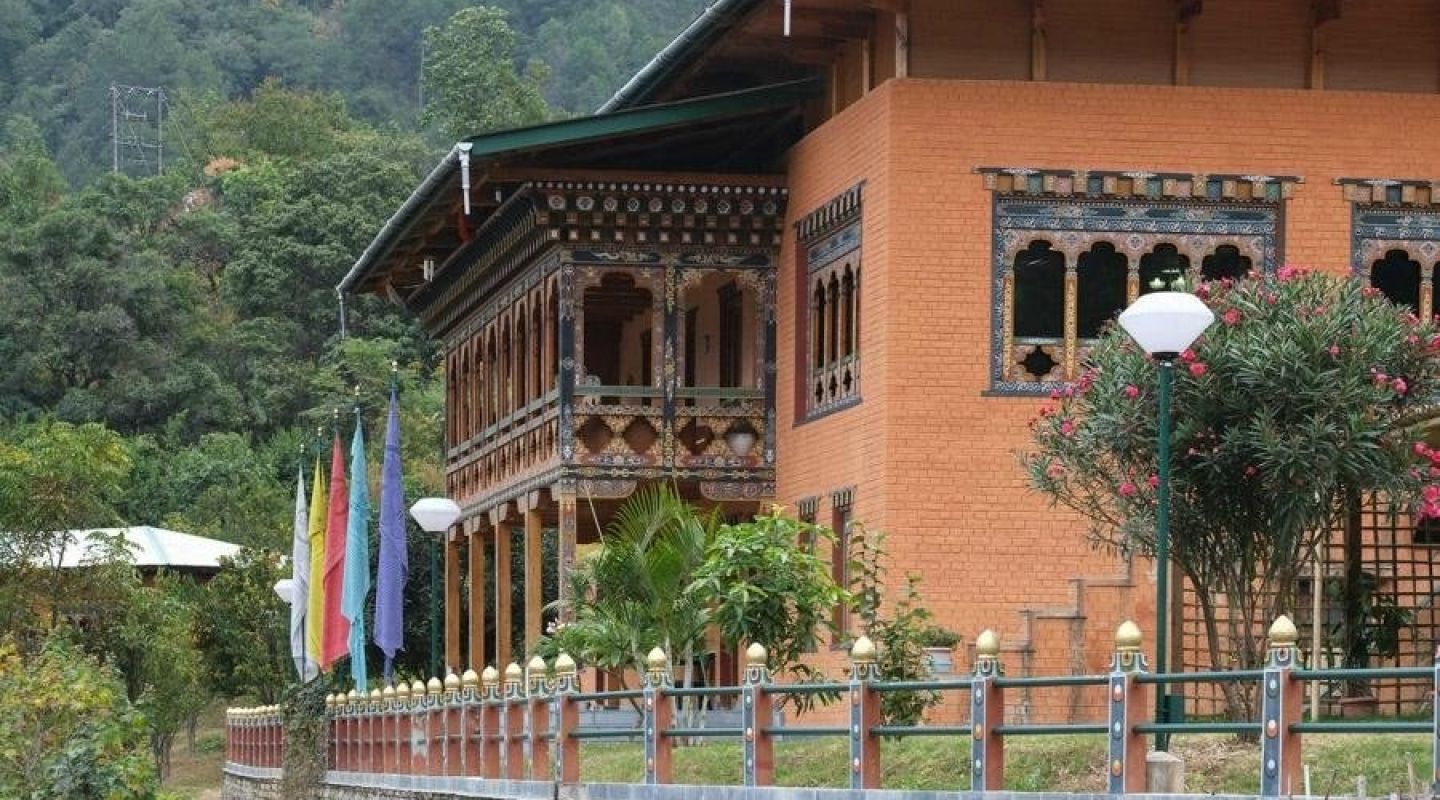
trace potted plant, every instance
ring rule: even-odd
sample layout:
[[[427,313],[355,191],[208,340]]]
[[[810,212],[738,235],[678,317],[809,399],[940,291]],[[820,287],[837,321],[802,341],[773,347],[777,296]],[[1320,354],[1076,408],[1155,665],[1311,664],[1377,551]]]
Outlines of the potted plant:
[[[960,640],[959,633],[939,625],[932,625],[923,632],[921,640],[932,674],[939,675],[954,674],[954,649]]]

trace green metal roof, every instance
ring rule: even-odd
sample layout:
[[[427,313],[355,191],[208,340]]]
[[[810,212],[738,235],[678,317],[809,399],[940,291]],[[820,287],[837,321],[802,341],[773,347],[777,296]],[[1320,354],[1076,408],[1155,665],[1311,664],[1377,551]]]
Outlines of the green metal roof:
[[[513,129],[471,137],[459,144],[469,144],[472,163],[592,142],[651,133],[792,107],[819,96],[824,88],[818,79],[809,79],[714,95]],[[385,224],[336,288],[343,292],[353,291],[387,256],[460,172],[458,145],[446,154]]]

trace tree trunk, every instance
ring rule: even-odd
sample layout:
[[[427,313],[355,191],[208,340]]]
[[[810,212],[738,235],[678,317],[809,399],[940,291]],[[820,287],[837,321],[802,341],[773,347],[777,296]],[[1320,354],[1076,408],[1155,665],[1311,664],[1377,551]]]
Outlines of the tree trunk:
[[[1361,501],[1358,492],[1348,489],[1344,498],[1346,503],[1343,545],[1344,553],[1344,576],[1342,596],[1343,638],[1344,666],[1348,668],[1359,668],[1368,665],[1368,655],[1362,628],[1366,624],[1364,608],[1364,586]],[[1365,696],[1367,687],[1363,681],[1346,681],[1344,694],[1348,697]]]

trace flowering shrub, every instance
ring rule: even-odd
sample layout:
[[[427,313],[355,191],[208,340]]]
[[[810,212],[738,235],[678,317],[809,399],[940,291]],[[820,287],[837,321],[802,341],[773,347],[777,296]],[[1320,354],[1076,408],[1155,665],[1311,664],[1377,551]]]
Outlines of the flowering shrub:
[[[1194,585],[1215,668],[1252,667],[1261,662],[1260,626],[1290,608],[1301,558],[1333,524],[1347,492],[1380,492],[1422,514],[1440,516],[1440,455],[1415,439],[1414,424],[1432,415],[1430,403],[1440,394],[1440,337],[1432,327],[1353,280],[1287,267],[1270,276],[1202,284],[1195,293],[1214,310],[1217,321],[1176,363],[1172,413],[1172,559]],[[1045,405],[1031,422],[1035,448],[1022,457],[1031,486],[1088,519],[1093,542],[1124,553],[1154,554],[1158,368],[1117,325],[1112,325],[1091,352],[1086,373]]]

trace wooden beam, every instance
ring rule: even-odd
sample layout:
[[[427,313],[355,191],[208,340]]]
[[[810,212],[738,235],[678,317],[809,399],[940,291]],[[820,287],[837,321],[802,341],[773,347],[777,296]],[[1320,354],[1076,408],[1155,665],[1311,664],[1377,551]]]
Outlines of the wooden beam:
[[[497,668],[503,672],[505,667],[513,661],[512,653],[511,632],[512,618],[511,599],[512,581],[511,558],[512,533],[510,523],[506,520],[501,520],[494,525],[495,589],[495,648]]]
[[[486,661],[486,646],[484,624],[486,601],[485,593],[486,577],[485,555],[486,545],[484,537],[478,533],[474,533],[469,536],[469,579],[470,583],[469,604],[469,667],[477,672],[482,672]]]
[[[1308,85],[1311,90],[1324,90],[1326,63],[1327,23],[1340,17],[1341,13],[1341,0],[1312,0],[1311,53]]]
[[[1175,85],[1190,85],[1191,53],[1191,42],[1190,21],[1202,11],[1203,5],[1202,0],[1177,0],[1175,32],[1173,47],[1173,81]]]
[[[525,607],[526,653],[534,654],[542,634],[543,572],[542,548],[543,534],[541,515],[537,508],[529,508],[525,513],[524,545],[525,549]]]
[[[1030,80],[1035,81],[1046,81],[1046,28],[1044,8],[1044,0],[1031,0],[1031,59]]]

